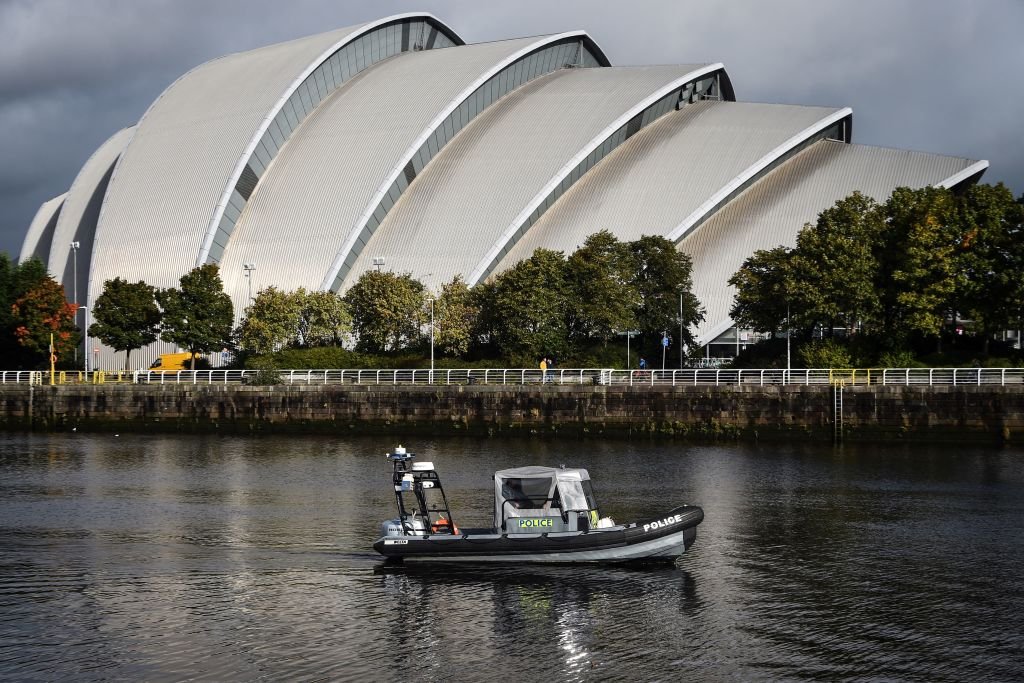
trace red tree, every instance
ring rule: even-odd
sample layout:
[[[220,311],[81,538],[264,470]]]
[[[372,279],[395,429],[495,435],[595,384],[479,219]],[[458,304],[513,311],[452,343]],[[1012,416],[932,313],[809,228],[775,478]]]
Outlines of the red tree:
[[[47,276],[14,301],[11,307],[15,339],[31,358],[27,360],[33,364],[47,364],[51,335],[58,361],[71,359],[80,338],[79,331],[75,324],[76,304],[67,302],[63,286]]]

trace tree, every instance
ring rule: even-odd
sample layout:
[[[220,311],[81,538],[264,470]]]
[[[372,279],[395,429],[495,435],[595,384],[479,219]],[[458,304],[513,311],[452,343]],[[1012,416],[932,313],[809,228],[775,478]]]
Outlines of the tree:
[[[566,283],[566,265],[564,253],[538,248],[531,256],[495,277],[490,285],[481,294],[480,301],[486,306],[481,312],[481,327],[487,333],[494,348],[505,358],[517,363],[531,362],[542,356],[563,357],[569,348],[566,312],[571,300]]]
[[[38,367],[48,361],[52,338],[53,350],[58,359],[71,359],[81,336],[74,321],[78,305],[67,302],[63,286],[48,276],[46,276],[33,285],[29,285],[30,279],[22,280],[22,284],[30,286],[16,298],[11,306],[11,322],[15,341],[22,353],[22,364]]]
[[[957,253],[961,243],[956,199],[950,191],[942,188],[926,187],[921,189],[897,188],[883,207],[887,223],[883,240],[876,242],[876,258],[879,264],[874,285],[881,294],[880,299],[884,330],[891,335],[897,336],[908,332],[938,338],[943,322],[951,311],[951,303],[959,286]]]
[[[957,289],[954,309],[966,315],[983,337],[986,353],[990,338],[1000,330],[1018,327],[1024,310],[1024,251],[1021,247],[1021,239],[1024,235],[1024,206],[1016,201],[1005,185],[972,185],[960,198],[961,227]]]
[[[132,283],[120,278],[105,281],[103,292],[97,297],[92,311],[95,322],[89,327],[88,333],[116,351],[125,351],[125,371],[130,370],[130,352],[157,341],[161,315],[155,297],[155,288],[142,281]]]
[[[441,286],[441,292],[435,303],[434,319],[435,323],[435,346],[443,354],[449,356],[461,356],[467,353],[480,310],[478,301],[460,275],[456,275],[452,281]]]
[[[191,369],[195,368],[195,356],[229,346],[231,342],[233,311],[231,299],[224,291],[218,268],[215,264],[205,264],[194,269],[180,278],[180,287],[159,291],[156,298],[163,309],[163,329],[160,339],[192,352]]]
[[[303,301],[305,294],[304,290],[294,293],[286,293],[272,286],[259,291],[250,305],[245,308],[245,317],[239,326],[237,333],[238,345],[242,350],[259,355],[271,353],[290,343],[294,343],[298,337]]]
[[[341,346],[344,338],[352,332],[352,317],[344,300],[338,294],[328,291],[305,292],[302,288],[297,292],[301,297],[299,341],[303,346]]]
[[[858,191],[821,212],[815,225],[808,224],[798,233],[797,244],[792,256],[791,270],[798,285],[791,293],[790,307],[798,309],[804,319],[825,324],[829,332],[838,322],[851,334],[858,322],[874,320],[879,310],[880,304],[875,276],[878,271],[876,248],[885,230],[884,219],[876,202]]]
[[[633,258],[629,245],[621,242],[605,229],[586,238],[584,245],[570,256],[567,263],[567,282],[574,304],[567,309],[570,338],[576,343],[594,340],[607,344],[617,333],[634,329],[637,324],[636,313],[640,306],[640,297],[634,277]]]
[[[704,314],[699,302],[692,292],[692,263],[689,256],[679,251],[671,241],[657,236],[644,236],[628,244],[633,255],[632,265],[634,269],[632,283],[639,295],[639,305],[635,311],[638,329],[647,338],[653,335],[659,337],[663,331],[670,333],[683,325],[683,339],[678,341],[687,347],[694,346],[691,328],[704,320]],[[680,320],[680,307],[683,315]]]
[[[793,314],[801,308],[796,299],[798,290],[793,265],[792,250],[780,246],[770,250],[759,250],[745,260],[739,271],[729,279],[728,284],[736,289],[734,303],[729,314],[737,325],[750,328],[758,332],[769,332],[774,334],[792,324]]]
[[[353,328],[357,336],[357,350],[372,353],[380,353],[399,350],[419,341],[424,317],[425,289],[422,283],[412,278],[409,273],[400,274],[371,270],[364,273],[343,298],[351,313]]]

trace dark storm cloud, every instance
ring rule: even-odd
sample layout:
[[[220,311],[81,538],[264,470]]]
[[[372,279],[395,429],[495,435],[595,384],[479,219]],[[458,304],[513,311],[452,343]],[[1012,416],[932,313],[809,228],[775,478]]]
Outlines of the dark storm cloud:
[[[784,0],[710,1],[527,1],[498,3],[473,1],[378,2],[157,0],[0,0],[0,248],[16,254],[34,212],[42,202],[67,190],[84,161],[111,133],[135,122],[165,87],[191,67],[220,55],[358,23],[392,13],[421,10],[434,13],[470,42],[586,28],[617,65],[724,61],[741,100],[853,107],[855,142],[991,160],[986,182],[1005,181],[1018,195],[1024,192],[1024,143],[1018,131],[1024,116],[1024,90],[1019,85],[1024,59],[1020,30],[1024,23],[1024,3],[1019,0],[914,0],[862,0],[857,3]]]

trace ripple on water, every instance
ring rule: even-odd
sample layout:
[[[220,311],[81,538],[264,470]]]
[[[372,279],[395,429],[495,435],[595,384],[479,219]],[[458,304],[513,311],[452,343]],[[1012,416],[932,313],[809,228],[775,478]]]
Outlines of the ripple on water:
[[[369,549],[380,520],[392,516],[387,467],[377,453],[392,444],[331,438],[81,437],[20,437],[0,435],[0,679],[89,680],[491,680],[515,671],[523,680],[720,680],[783,679],[1014,680],[1024,671],[1024,547],[1018,529],[1024,507],[1024,461],[1016,451],[832,447],[692,447],[643,443],[588,443],[585,449],[547,442],[440,440],[423,442],[417,450],[438,465],[461,521],[487,523],[490,473],[505,466],[566,463],[588,466],[604,508],[622,520],[683,502],[701,503],[707,513],[695,546],[676,566],[644,569],[561,567],[392,568],[383,566]]]

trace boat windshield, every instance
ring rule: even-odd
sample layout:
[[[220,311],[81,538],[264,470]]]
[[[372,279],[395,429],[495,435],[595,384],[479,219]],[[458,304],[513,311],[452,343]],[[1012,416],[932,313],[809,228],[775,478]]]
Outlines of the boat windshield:
[[[508,501],[511,506],[517,509],[542,509],[548,500],[551,483],[550,478],[509,478],[504,480],[502,487],[503,498]]]
[[[591,482],[590,480],[585,480],[581,482],[587,505],[587,509],[594,510],[598,509]]]

